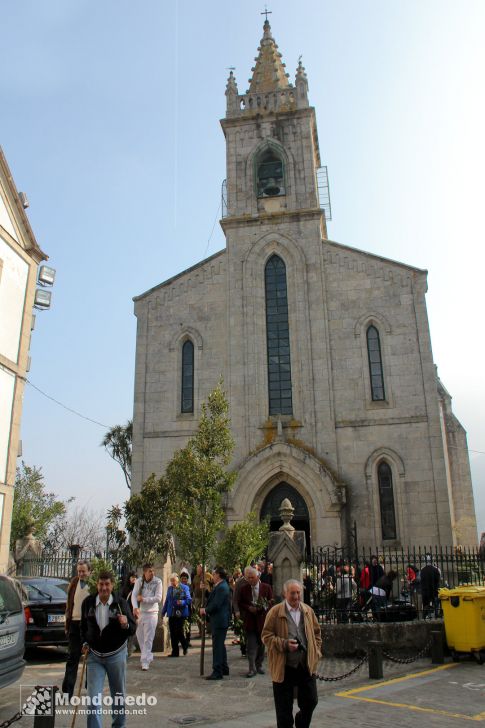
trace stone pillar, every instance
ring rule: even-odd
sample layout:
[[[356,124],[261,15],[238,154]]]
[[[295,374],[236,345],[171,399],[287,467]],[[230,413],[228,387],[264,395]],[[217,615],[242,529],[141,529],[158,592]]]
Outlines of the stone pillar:
[[[169,580],[170,574],[173,572],[174,566],[168,554],[166,560],[157,562],[156,567],[156,574],[162,579],[163,589],[163,596],[160,608],[160,615],[154,639],[153,647],[153,651],[165,653],[171,646],[168,625],[168,618],[161,618],[161,612],[167,593],[168,588],[170,585]]]
[[[16,541],[15,554],[15,561],[17,568],[17,575],[30,576],[36,576],[35,570],[32,566],[31,562],[40,559],[43,549],[42,543],[35,538],[33,534],[34,528],[31,526],[26,536]]]
[[[296,531],[290,522],[293,515],[294,509],[289,499],[285,498],[282,502],[280,508],[280,513],[283,523],[279,531],[270,533],[270,540],[268,548],[268,559],[273,562],[273,591],[276,602],[281,601],[283,585],[288,579],[292,578],[302,581],[302,570],[305,557],[306,539],[304,531]]]
[[[77,563],[79,559],[81,548],[78,544],[72,544],[68,547],[71,554],[71,561],[72,559],[71,568],[71,577],[77,576]]]

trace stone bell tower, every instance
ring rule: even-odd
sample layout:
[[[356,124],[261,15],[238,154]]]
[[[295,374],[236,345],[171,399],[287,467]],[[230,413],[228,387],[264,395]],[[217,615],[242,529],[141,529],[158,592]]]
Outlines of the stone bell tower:
[[[325,214],[320,205],[317,173],[321,165],[315,111],[309,104],[307,76],[300,58],[294,83],[291,83],[267,19],[247,92],[240,95],[232,70],[226,87],[227,113],[221,124],[225,135],[227,150],[226,208],[221,222],[227,241],[228,329],[228,379],[233,427],[245,436],[237,441],[241,457],[261,444],[262,428],[276,427],[277,419],[282,423],[284,435],[289,434],[288,423],[293,422],[292,434],[313,449],[324,444],[326,457],[336,463],[335,436],[329,378],[326,374],[329,360],[324,319],[325,304],[322,285],[322,240],[327,238]],[[317,417],[315,394],[325,409],[326,418]],[[267,265],[271,257],[274,277],[268,284]],[[319,366],[319,383],[315,391],[313,365]],[[267,308],[267,292],[274,293],[275,306]],[[284,278],[284,290],[275,289]],[[319,312],[311,316],[313,305]]]
[[[320,166],[320,156],[314,107],[309,107],[307,75],[300,59],[294,85],[289,82],[281,54],[271,32],[268,20],[264,24],[264,33],[246,94],[239,94],[233,71],[230,72],[226,90],[227,108],[226,118],[221,121],[227,143],[227,216],[234,219],[278,214],[285,216],[285,223],[295,222],[295,211],[307,219],[313,218],[320,223],[324,238],[326,233],[319,202],[317,172]]]

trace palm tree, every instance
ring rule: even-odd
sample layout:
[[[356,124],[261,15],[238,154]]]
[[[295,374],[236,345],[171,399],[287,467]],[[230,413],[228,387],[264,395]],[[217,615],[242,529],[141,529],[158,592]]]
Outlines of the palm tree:
[[[121,466],[128,488],[131,489],[132,443],[133,423],[130,419],[125,426],[118,425],[111,427],[105,435],[101,444],[112,458]]]

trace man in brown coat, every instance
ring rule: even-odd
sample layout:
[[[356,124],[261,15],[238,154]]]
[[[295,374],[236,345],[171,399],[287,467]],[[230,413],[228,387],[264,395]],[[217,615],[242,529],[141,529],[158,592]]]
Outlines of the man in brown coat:
[[[85,560],[80,560],[77,565],[77,576],[72,579],[68,587],[65,618],[65,631],[69,639],[68,656],[65,671],[65,676],[62,685],[62,691],[72,697],[74,691],[78,668],[82,647],[80,635],[81,607],[84,600],[89,594],[89,590],[87,582],[90,575],[90,564]]]
[[[316,683],[316,673],[322,645],[321,630],[313,610],[302,602],[303,585],[297,580],[291,579],[284,583],[283,592],[284,600],[268,612],[262,632],[262,640],[268,651],[268,664],[273,682],[273,690],[278,728],[304,728],[309,728],[313,712],[318,702]],[[298,710],[293,723],[293,693],[295,685],[298,689]]]
[[[260,581],[259,571],[255,568],[249,567],[244,571],[246,583],[241,586],[238,600],[243,619],[247,642],[247,655],[249,663],[249,670],[246,676],[250,678],[255,677],[257,673],[263,674],[264,646],[261,639],[261,635],[266,615],[273,602],[273,595],[271,586]]]

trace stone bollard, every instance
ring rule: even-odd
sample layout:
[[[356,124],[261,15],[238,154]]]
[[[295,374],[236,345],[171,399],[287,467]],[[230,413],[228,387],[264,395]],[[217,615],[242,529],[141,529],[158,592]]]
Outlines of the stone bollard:
[[[440,629],[435,631],[431,631],[431,640],[432,638],[431,652],[432,664],[443,664],[445,660],[444,659],[444,646],[443,633]]]
[[[52,705],[51,711],[45,715],[34,715],[33,728],[55,728],[56,713],[55,706],[56,698],[56,694],[59,690],[58,686],[54,686],[50,687],[44,688],[50,692],[50,697]]]
[[[376,640],[368,642],[368,653],[369,675],[369,679],[383,679],[383,655],[382,653],[383,645],[381,641]]]

